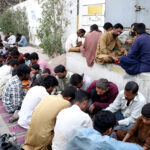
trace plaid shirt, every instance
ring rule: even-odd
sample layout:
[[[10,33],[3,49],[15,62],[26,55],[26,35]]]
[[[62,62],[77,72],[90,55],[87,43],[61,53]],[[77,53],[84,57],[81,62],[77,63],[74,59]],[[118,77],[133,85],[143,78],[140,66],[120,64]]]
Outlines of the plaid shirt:
[[[22,83],[17,75],[14,76],[9,80],[4,88],[2,96],[2,100],[3,104],[5,107],[6,111],[10,112],[8,113],[14,112],[14,111],[19,109],[21,106],[23,99],[25,95],[24,89],[23,88]]]

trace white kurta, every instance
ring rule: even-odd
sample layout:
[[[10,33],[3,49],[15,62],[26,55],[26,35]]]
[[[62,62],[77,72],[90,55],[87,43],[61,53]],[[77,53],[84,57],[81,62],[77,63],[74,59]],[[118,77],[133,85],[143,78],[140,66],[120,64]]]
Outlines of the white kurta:
[[[4,66],[0,67],[0,79],[1,79],[6,76],[12,73],[12,69],[11,66],[6,65],[2,65]]]
[[[8,44],[11,45],[16,43],[16,36],[15,35],[11,35],[8,39]]]
[[[73,129],[80,126],[85,127],[92,127],[92,121],[88,114],[87,114],[80,109],[79,106],[75,105],[72,106],[72,107],[65,109],[60,112],[57,117],[55,126],[54,131],[54,136],[52,144],[52,149],[55,150],[65,150],[66,146],[67,138]]]
[[[24,128],[28,129],[29,128],[30,120],[31,122],[32,113],[34,109],[40,102],[44,97],[49,96],[49,95],[45,88],[41,86],[34,86],[36,87],[32,87],[27,93],[23,101],[21,108],[19,112],[19,117],[18,124]]]

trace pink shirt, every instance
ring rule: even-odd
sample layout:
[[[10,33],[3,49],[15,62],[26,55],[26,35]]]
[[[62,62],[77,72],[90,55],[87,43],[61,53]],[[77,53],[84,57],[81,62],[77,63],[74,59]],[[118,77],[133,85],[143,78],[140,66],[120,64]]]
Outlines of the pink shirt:
[[[39,63],[39,65],[42,70],[46,68],[50,69],[51,73],[51,75],[54,75],[54,71],[46,61],[40,58],[39,58],[37,62],[38,65]]]

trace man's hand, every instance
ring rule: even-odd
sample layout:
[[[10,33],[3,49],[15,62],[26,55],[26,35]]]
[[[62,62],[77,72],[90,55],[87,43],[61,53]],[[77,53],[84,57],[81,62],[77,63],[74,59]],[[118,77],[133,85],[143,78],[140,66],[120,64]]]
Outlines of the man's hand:
[[[128,54],[128,53],[125,49],[124,54],[126,57]]]
[[[127,45],[128,44],[132,44],[133,42],[133,40],[126,40]]]
[[[144,150],[148,150],[149,149],[145,146],[143,146],[143,148]]]
[[[113,56],[111,56],[114,61],[118,61],[118,58]]]
[[[95,107],[94,104],[92,104],[91,106],[90,104],[89,110],[92,114]]]

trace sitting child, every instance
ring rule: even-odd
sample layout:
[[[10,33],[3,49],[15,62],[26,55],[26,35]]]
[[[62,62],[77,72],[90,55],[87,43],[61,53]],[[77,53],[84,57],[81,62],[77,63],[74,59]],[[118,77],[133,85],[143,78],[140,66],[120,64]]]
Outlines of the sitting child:
[[[40,85],[41,80],[42,76],[41,69],[40,71],[40,66],[37,64],[33,64],[31,68],[31,69],[33,76],[31,80],[31,85],[32,87],[36,85]]]
[[[30,54],[29,53],[25,53],[23,58],[25,61],[25,63],[28,67],[30,64],[30,58],[29,60]]]
[[[140,116],[137,120],[135,124],[128,132],[123,130],[118,130],[117,132],[117,136],[118,140],[122,140],[122,138],[124,142],[129,142],[136,143],[140,145],[145,149],[143,150],[150,150],[150,103],[149,103],[145,105],[144,106],[142,109],[142,116]]]
[[[43,76],[46,77],[52,74],[51,73],[51,72],[49,68],[45,68],[43,71]]]

